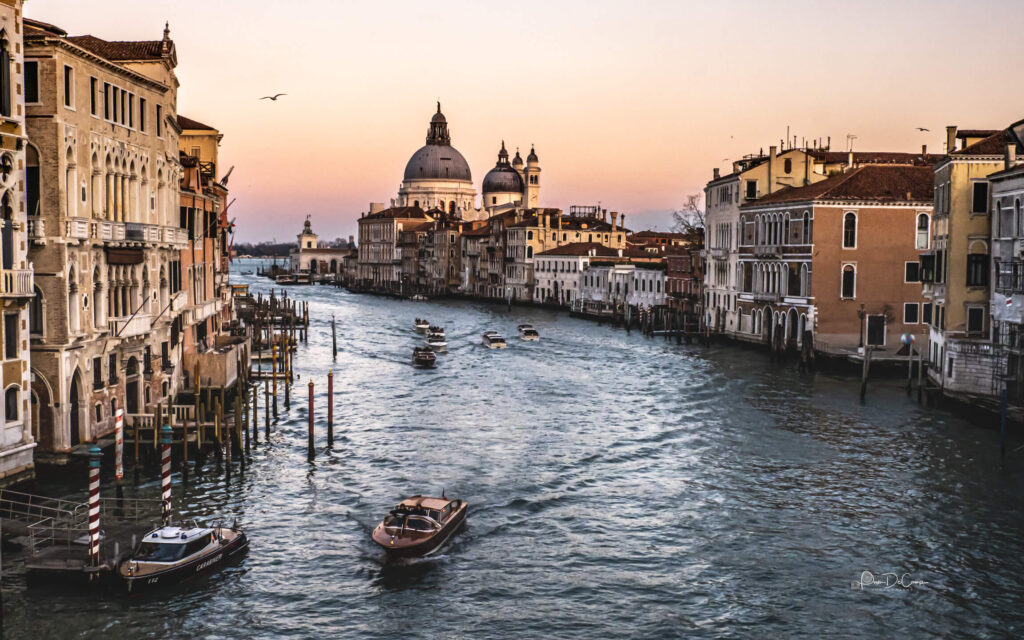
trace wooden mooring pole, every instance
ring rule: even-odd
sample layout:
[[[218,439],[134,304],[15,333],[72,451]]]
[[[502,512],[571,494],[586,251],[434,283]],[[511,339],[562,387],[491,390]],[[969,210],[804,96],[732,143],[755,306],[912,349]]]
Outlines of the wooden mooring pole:
[[[335,316],[332,314],[331,326],[332,330],[332,345],[333,359],[337,360],[336,359],[337,353],[336,325]]]
[[[333,447],[333,371],[329,369],[328,376],[328,385],[327,420],[327,441],[328,447]]]
[[[89,550],[90,566],[99,567],[100,539],[100,470],[102,451],[98,446],[94,445],[89,450]],[[90,574],[90,579],[94,578],[95,572]]]
[[[872,350],[870,346],[866,346],[865,350],[862,369],[862,377],[860,393],[860,399],[862,403],[865,400],[869,373]]]
[[[314,383],[310,377],[308,388],[309,392],[308,411],[308,450],[307,455],[309,461],[313,461],[315,457],[314,430]]]

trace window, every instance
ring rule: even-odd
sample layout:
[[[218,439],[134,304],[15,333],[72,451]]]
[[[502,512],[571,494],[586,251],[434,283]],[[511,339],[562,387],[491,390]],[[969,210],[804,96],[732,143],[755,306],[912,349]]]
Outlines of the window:
[[[926,250],[929,246],[930,217],[925,213],[920,213],[917,218],[915,247],[919,250]]]
[[[856,272],[854,265],[844,265],[842,272],[842,280],[841,297],[845,299],[851,299],[855,297]]]
[[[5,418],[7,422],[17,421],[19,414],[18,408],[19,402],[19,393],[20,389],[17,385],[6,388],[5,395]]]
[[[857,232],[857,217],[855,213],[851,212],[847,212],[844,216],[843,229],[843,248],[856,248]]]
[[[145,132],[146,126],[146,99],[139,97],[139,132]],[[415,205],[418,206],[418,203]]]
[[[39,102],[38,87],[38,61],[25,61],[24,70],[25,102],[28,104]]]
[[[972,207],[972,213],[987,213],[988,209],[988,183],[983,181],[973,182]]]
[[[757,180],[748,180],[745,182],[746,192],[746,199],[752,200],[757,198]]]
[[[102,417],[103,415],[102,404],[98,402],[95,406],[95,418],[97,422],[101,422],[103,418]]]
[[[5,314],[4,319],[4,357],[8,360],[17,358],[19,350],[18,345],[19,332],[18,329],[18,320],[19,316],[16,314]]]
[[[979,333],[983,331],[984,323],[984,307],[968,307],[967,312],[967,333]]]
[[[135,102],[135,98],[134,94],[128,94],[128,124],[129,128],[134,128],[135,123],[134,108]]]
[[[91,115],[97,115],[97,99],[96,99],[98,80],[94,77],[90,77],[90,111]]]
[[[904,324],[917,324],[919,321],[919,303],[904,303],[903,318]]]
[[[103,389],[102,368],[102,357],[95,357],[92,364],[93,370],[93,385],[94,389]]]
[[[12,62],[10,52],[7,47],[7,41],[3,40],[0,44],[0,115],[5,116],[10,116],[12,112],[11,67]]]
[[[120,91],[119,108],[120,106],[119,115],[119,121],[122,125],[127,123],[126,113],[127,111],[127,97],[128,95],[126,90],[122,89]]]
[[[905,262],[905,277],[904,282],[908,283],[921,282],[920,273],[920,263],[916,261]]]
[[[923,303],[922,306],[921,322],[925,324],[930,324],[932,321],[932,303]]]
[[[784,172],[788,174],[791,173],[792,169],[792,160],[787,158],[784,162]]]
[[[103,97],[104,119],[110,120],[111,116],[111,106],[110,102],[111,98],[111,85],[108,83],[104,83],[103,92]]]
[[[65,64],[64,69],[64,106],[71,108],[73,104],[73,68]]]
[[[162,105],[156,105],[156,134],[158,137],[162,137]]]
[[[967,267],[966,282],[967,286],[987,286],[989,270],[988,267],[988,260],[989,256],[986,254],[969,254],[967,257]]]
[[[108,379],[110,384],[114,385],[118,381],[117,370],[117,358],[115,353],[111,353],[109,356],[109,364]]]
[[[38,286],[34,286],[35,293],[30,304],[29,315],[30,334],[38,335],[42,335],[43,331],[43,304],[42,293]]]

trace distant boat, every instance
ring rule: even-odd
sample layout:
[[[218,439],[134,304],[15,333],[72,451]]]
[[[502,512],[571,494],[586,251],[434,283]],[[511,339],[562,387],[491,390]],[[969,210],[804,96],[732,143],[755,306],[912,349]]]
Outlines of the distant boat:
[[[416,495],[404,500],[397,505],[372,532],[372,540],[377,544],[391,557],[397,558],[426,556],[435,553],[456,533],[466,521],[468,503],[460,499],[449,499],[442,494],[440,498]]]
[[[416,318],[414,322],[414,328],[417,332],[422,333],[426,332],[430,326],[429,321],[425,319]]]
[[[415,301],[426,301],[429,299],[425,296],[420,294],[416,294],[412,296],[411,295],[410,300]]]
[[[436,350],[444,350],[448,344],[442,327],[432,327],[427,330],[426,341],[427,346]]]
[[[483,334],[483,345],[488,348],[493,349],[504,349],[508,347],[504,337],[495,331],[488,331]]]
[[[539,334],[531,324],[521,324],[516,328],[522,340],[527,341],[539,341]]]
[[[413,351],[413,365],[424,368],[429,368],[435,366],[436,360],[436,355],[432,349],[428,348],[415,347]]]

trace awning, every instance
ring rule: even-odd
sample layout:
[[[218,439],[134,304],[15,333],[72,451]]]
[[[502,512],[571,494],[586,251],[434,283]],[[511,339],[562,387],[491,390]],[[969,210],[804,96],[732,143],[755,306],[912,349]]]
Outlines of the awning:
[[[106,248],[106,257],[108,265],[131,265],[140,264],[145,260],[142,248]]]

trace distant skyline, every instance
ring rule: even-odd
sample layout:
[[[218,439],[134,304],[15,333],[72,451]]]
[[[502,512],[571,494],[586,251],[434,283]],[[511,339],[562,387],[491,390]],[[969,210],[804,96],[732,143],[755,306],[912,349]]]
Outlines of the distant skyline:
[[[1024,22],[1024,2],[975,2],[968,21],[961,2],[722,2],[718,3],[569,1],[496,7],[479,3],[357,2],[326,0],[281,3],[108,0],[27,0],[25,17],[52,23],[75,35],[88,33],[108,40],[158,40],[167,20],[178,51],[178,112],[223,132],[219,171],[235,166],[230,183],[239,242],[294,238],[308,213],[322,240],[356,234],[356,219],[371,201],[388,203],[396,194],[406,161],[422,142],[438,98],[450,125],[453,145],[468,159],[478,191],[503,139],[511,152],[535,146],[543,169],[541,204],[553,207],[595,203],[627,214],[629,228],[666,228],[688,194],[700,191],[716,166],[728,172],[731,160],[780,142],[787,130],[800,141],[831,137],[833,149],[846,150],[847,134],[856,135],[854,150],[943,151],[945,125],[997,129],[1024,117],[1024,84],[1020,83],[1018,26]],[[276,103],[259,97],[286,92]]]

